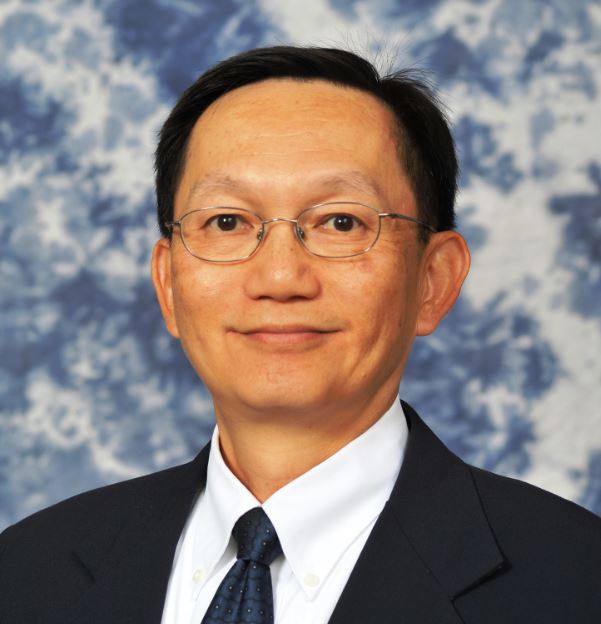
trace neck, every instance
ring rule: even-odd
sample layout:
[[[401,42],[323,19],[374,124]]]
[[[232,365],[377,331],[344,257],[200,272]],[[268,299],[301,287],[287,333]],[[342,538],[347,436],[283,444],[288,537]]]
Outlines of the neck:
[[[398,387],[380,397],[371,397],[367,403],[341,409],[312,410],[310,414],[272,413],[266,415],[265,410],[245,412],[227,410],[216,404],[215,409],[222,455],[230,470],[261,503],[265,501],[276,491],[334,454],[373,425],[397,399]]]

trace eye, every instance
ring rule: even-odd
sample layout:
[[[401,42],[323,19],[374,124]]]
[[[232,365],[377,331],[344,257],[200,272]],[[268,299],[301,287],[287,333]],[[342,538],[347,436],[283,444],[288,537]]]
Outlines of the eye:
[[[243,225],[244,221],[240,215],[230,214],[219,214],[211,217],[207,222],[205,227],[209,227],[224,232],[230,232],[235,230],[238,226]]]
[[[349,214],[341,213],[330,215],[323,220],[322,225],[329,229],[333,229],[340,232],[349,232],[361,225],[361,222],[355,217]]]

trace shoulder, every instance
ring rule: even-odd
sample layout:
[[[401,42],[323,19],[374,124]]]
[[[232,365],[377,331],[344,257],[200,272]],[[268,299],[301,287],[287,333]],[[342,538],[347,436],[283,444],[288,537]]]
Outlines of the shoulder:
[[[405,518],[404,528],[432,570],[439,569],[439,578],[446,578],[447,591],[456,596],[454,604],[466,621],[481,621],[483,612],[487,614],[487,622],[563,621],[601,622],[601,518],[567,500],[521,481],[505,477],[468,465],[448,449],[410,407],[403,405],[411,429],[395,500],[398,517]],[[470,578],[469,584],[460,587],[455,579]]]
[[[117,592],[118,572],[130,580],[125,570],[142,567],[137,573],[141,578],[162,573],[163,566],[144,565],[140,562],[169,560],[189,508],[195,497],[205,485],[209,446],[192,462],[145,476],[86,492],[73,497],[30,516],[5,530],[0,536],[0,621],[15,622],[47,621],[41,615],[50,609],[53,615],[66,612],[73,607],[92,584],[106,572],[107,587],[114,583],[111,591]]]
[[[11,552],[20,558],[30,551],[43,551],[48,552],[65,545],[74,545],[94,534],[96,539],[109,538],[133,517],[143,514],[165,500],[172,488],[190,468],[192,462],[154,473],[92,490],[76,495],[31,515],[6,529],[0,536],[0,567]]]
[[[506,525],[519,526],[524,532],[531,528],[542,540],[545,536],[552,537],[578,529],[582,537],[589,536],[601,548],[601,517],[568,500],[520,480],[502,476],[472,466],[468,466],[477,490],[490,522],[502,527]]]
[[[576,504],[544,490],[521,481],[501,476],[469,466],[486,517],[501,551],[516,575],[528,582],[533,592],[538,587],[554,588],[560,595],[589,597],[601,612],[601,606],[598,602],[601,596],[601,518]]]
[[[598,554],[601,547],[601,517],[568,500],[520,480],[499,475],[468,464],[448,449],[408,404],[403,403],[403,409],[408,419],[410,434],[406,454],[406,463],[411,465],[406,481],[422,484],[437,480],[448,486],[452,474],[459,475],[453,489],[455,493],[474,489],[489,525],[498,536],[505,536],[511,541],[525,541],[528,537],[534,542],[556,541],[560,538],[578,538],[589,543]]]

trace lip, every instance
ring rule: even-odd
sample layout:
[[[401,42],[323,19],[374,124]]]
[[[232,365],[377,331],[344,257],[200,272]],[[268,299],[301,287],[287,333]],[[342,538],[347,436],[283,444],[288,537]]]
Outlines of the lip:
[[[324,328],[300,324],[289,324],[285,325],[275,324],[269,324],[236,331],[241,335],[251,340],[267,344],[271,344],[290,345],[311,342],[322,339],[326,336],[337,332],[337,329]]]
[[[240,333],[247,334],[261,333],[282,334],[305,333],[332,333],[337,330],[327,328],[323,328],[301,324],[288,324],[284,325],[274,324],[268,324],[241,330]]]

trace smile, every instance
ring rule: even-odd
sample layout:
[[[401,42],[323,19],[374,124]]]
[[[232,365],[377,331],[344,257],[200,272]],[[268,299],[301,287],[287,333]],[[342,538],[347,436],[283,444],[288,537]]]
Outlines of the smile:
[[[287,345],[304,344],[322,340],[329,335],[337,332],[339,330],[324,329],[303,325],[266,325],[238,332],[246,338],[252,341],[265,344],[276,345]]]

